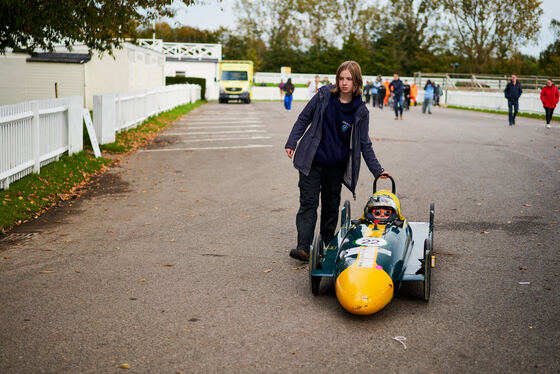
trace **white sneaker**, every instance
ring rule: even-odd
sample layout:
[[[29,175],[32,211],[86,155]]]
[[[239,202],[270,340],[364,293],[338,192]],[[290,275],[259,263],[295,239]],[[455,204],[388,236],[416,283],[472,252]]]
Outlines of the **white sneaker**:
[[[550,124],[547,124],[546,127],[548,129],[552,128],[551,127]]]

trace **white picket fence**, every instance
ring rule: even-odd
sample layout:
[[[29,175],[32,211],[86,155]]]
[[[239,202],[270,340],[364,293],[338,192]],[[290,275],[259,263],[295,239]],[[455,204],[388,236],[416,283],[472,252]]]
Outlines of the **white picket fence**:
[[[7,189],[11,183],[31,173],[39,173],[41,167],[53,161],[58,160],[59,156],[67,152],[71,155],[83,149],[83,96],[72,96],[67,98],[33,101],[10,105],[0,106],[0,189]],[[199,85],[173,85],[130,93],[102,95],[94,95],[94,125],[99,143],[106,144],[115,140],[115,133],[141,124],[145,119],[183,104],[194,102],[201,99],[201,89]]]
[[[66,152],[70,154],[81,151],[83,146],[82,113],[83,99],[80,95],[66,98],[32,101],[4,106],[0,106],[0,188],[7,189],[11,183],[33,172],[39,173],[41,167],[58,159],[60,155]]]
[[[201,86],[192,84],[184,84],[180,85],[173,85],[125,93],[117,93],[97,95],[93,95],[93,113],[95,133],[100,144],[105,144],[114,142],[116,133],[135,127],[142,123],[146,119],[157,114],[171,109],[177,106],[195,102],[201,99]]]

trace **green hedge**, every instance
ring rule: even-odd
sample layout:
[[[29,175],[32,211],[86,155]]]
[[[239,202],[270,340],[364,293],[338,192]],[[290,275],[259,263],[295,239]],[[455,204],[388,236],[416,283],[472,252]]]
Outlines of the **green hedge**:
[[[205,99],[206,84],[206,80],[204,78],[190,77],[185,77],[177,76],[173,77],[169,76],[170,77],[166,77],[166,85],[181,84],[187,84],[185,83],[193,84],[197,84],[201,86],[201,99]]]

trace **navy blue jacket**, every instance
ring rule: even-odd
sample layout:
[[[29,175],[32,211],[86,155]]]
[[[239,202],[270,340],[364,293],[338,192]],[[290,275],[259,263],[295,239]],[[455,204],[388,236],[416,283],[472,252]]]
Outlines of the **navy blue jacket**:
[[[515,85],[510,81],[506,86],[505,90],[504,91],[505,96],[509,101],[513,102],[517,102],[522,93],[522,88],[518,80]]]
[[[296,150],[293,159],[294,167],[305,175],[309,175],[314,158],[322,137],[323,116],[332,93],[329,91],[335,87],[331,85],[320,88],[300,114],[294,125],[286,143],[285,148]],[[357,185],[362,155],[371,173],[377,177],[384,171],[374,153],[369,135],[369,112],[363,101],[356,111],[355,121],[351,131],[350,150],[343,179],[343,183],[355,196],[355,189]]]
[[[393,80],[389,85],[389,89],[393,92],[395,96],[399,96],[403,94],[404,89],[404,85],[402,81],[399,79],[395,80]]]

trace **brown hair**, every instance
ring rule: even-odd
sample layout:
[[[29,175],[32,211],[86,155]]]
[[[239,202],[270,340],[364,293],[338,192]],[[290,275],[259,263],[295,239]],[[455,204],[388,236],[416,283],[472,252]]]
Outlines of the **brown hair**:
[[[353,92],[354,96],[362,95],[362,87],[363,85],[361,67],[357,62],[353,61],[345,61],[338,67],[336,75],[336,83],[335,88],[331,89],[331,93],[337,94],[340,92],[339,85],[339,81],[340,75],[343,71],[348,70],[352,76],[353,82]]]

